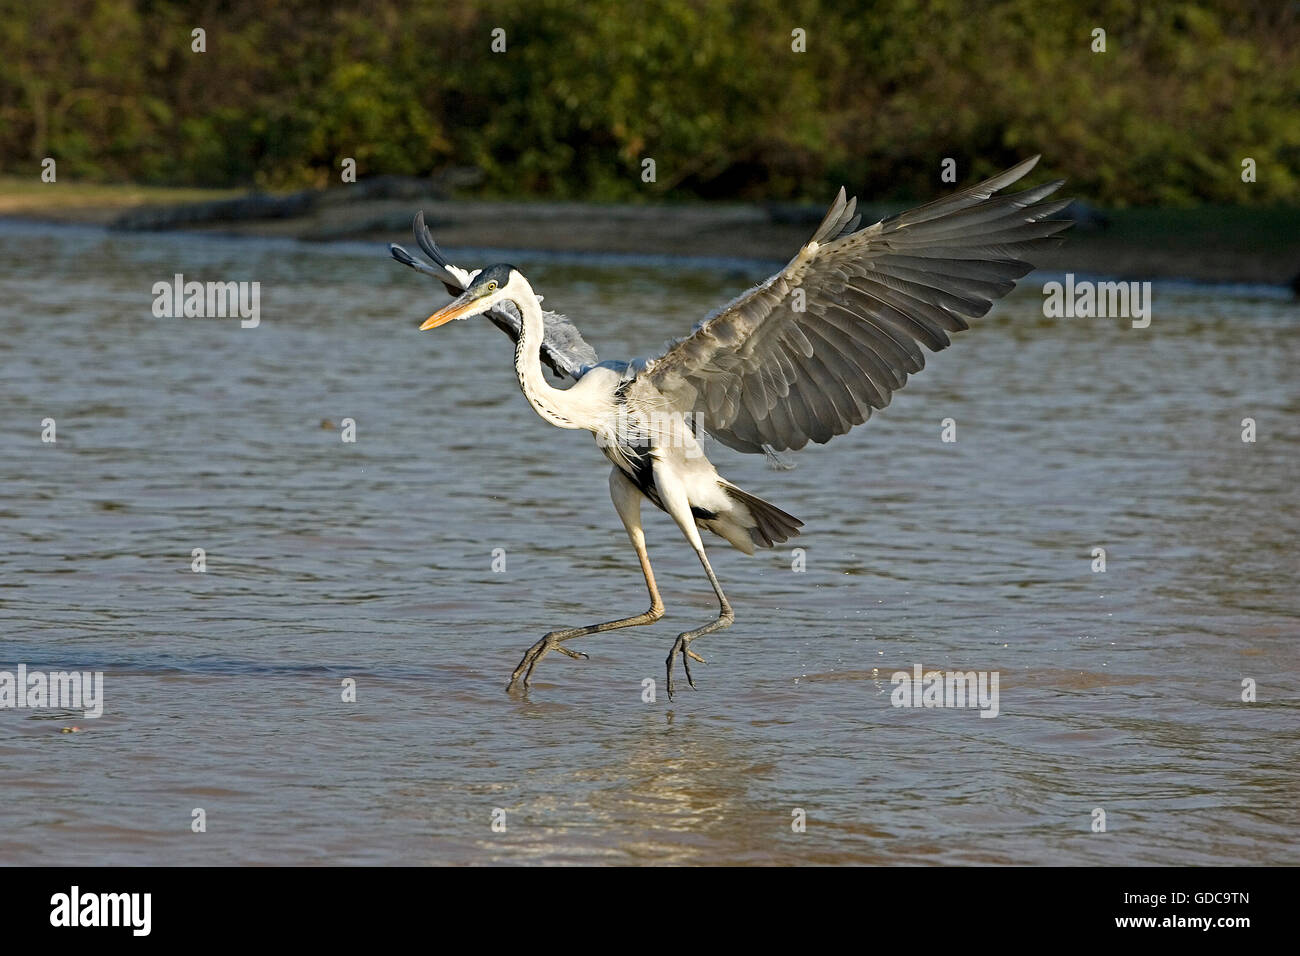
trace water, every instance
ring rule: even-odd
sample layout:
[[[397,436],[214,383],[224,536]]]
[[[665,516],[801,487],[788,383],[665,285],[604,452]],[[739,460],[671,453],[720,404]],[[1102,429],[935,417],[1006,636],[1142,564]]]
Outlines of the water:
[[[941,354],[876,419],[780,471],[722,449],[714,456],[724,474],[805,520],[806,572],[793,573],[791,552],[711,552],[739,617],[734,629],[700,639],[699,692],[662,695],[663,660],[676,633],[712,617],[713,597],[691,553],[665,515],[648,510],[650,548],[669,613],[660,624],[582,640],[590,662],[548,656],[527,699],[502,692],[520,653],[546,630],[643,610],[644,585],[606,493],[607,466],[588,436],[546,426],[518,394],[507,340],[482,320],[417,334],[417,323],[447,297],[373,247],[134,235],[10,225],[0,228],[0,668],[103,670],[107,705],[98,721],[55,710],[0,710],[0,862],[11,863],[1299,863],[1296,535],[1300,340],[1295,307],[1277,297],[1157,284],[1153,325],[1042,318],[1040,276]],[[553,306],[573,316],[606,359],[648,352],[760,275],[761,268],[684,269],[511,254]],[[153,318],[151,285],[178,272],[191,279],[260,280],[263,321]],[[915,666],[1000,672],[1000,713],[891,707],[891,673]],[[40,443],[41,419],[56,419],[58,444]],[[1239,440],[1244,416],[1259,423],[1256,444]],[[642,679],[660,680],[657,703],[642,702]],[[190,571],[192,548],[206,549],[207,573]],[[1241,703],[1243,678],[1257,681],[1258,703]],[[338,422],[356,420],[356,444],[341,442]],[[938,440],[946,417],[957,420],[957,443]],[[1093,547],[1106,548],[1107,572],[1091,572]],[[1095,807],[1106,810],[1107,834],[1090,832]],[[195,807],[206,811],[206,834],[190,831]],[[357,681],[356,704],[340,699],[346,677]],[[791,831],[795,808],[807,812],[806,833]],[[506,572],[492,572],[493,549],[505,549]]]

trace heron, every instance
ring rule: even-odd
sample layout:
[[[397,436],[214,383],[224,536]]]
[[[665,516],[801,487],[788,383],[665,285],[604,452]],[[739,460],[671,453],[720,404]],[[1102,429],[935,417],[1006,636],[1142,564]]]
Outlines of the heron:
[[[655,355],[630,361],[602,361],[566,317],[547,310],[520,269],[505,263],[470,271],[450,264],[418,212],[413,231],[427,263],[394,244],[389,249],[396,260],[440,281],[455,299],[419,325],[421,332],[482,314],[514,340],[514,365],[521,392],[540,417],[558,428],[589,430],[611,465],[608,489],[641,568],[650,603],[647,611],[598,623],[552,630],[527,649],[506,688],[528,690],[538,664],[551,650],[581,661],[588,656],[566,645],[577,638],[658,621],[666,611],[647,552],[641,505],[647,500],[671,518],[695,553],[717,599],[717,617],[676,637],[666,659],[666,689],[673,699],[675,661],[680,658],[687,684],[696,688],[690,662],[705,663],[693,645],[702,637],[733,625],[735,613],[708,559],[701,532],[708,532],[746,554],[776,546],[799,534],[804,522],[721,476],[701,444],[708,437],[741,453],[774,455],[827,441],[864,422],[925,365],[923,347],[937,353],[1034,268],[1027,256],[1058,241],[1071,220],[1050,218],[1070,202],[1052,197],[1064,180],[998,195],[1033,169],[1036,155],[983,182],[865,227],[843,187],[812,236],[782,270],[723,305]],[[543,365],[553,372],[561,388],[547,380]]]

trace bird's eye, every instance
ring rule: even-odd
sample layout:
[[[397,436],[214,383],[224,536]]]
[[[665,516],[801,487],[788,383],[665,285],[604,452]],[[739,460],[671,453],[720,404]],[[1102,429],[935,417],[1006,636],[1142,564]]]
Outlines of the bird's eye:
[[[498,284],[496,280],[491,280],[486,284],[486,289],[489,293],[493,292],[498,288]]]

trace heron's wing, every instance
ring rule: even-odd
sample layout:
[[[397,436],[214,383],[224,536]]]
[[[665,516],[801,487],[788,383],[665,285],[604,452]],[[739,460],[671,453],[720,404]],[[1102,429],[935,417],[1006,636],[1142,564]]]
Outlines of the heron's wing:
[[[598,361],[596,352],[582,337],[577,328],[562,315],[543,310],[544,334],[539,357],[558,375],[575,380]],[[440,281],[451,295],[458,296],[469,286],[478,270],[470,272],[450,264],[431,236],[421,211],[415,217],[413,228],[417,243],[434,265],[430,265],[413,256],[399,245],[390,244],[390,254],[399,262]],[[484,314],[517,343],[522,329],[522,317],[513,303],[506,301]]]
[[[677,410],[696,413],[706,429],[726,444],[745,452],[800,449],[811,440],[821,444],[861,423],[925,364],[921,344],[935,352],[950,345],[949,333],[969,328],[968,319],[983,315],[1033,267],[1023,259],[1071,223],[1048,218],[1068,204],[1068,200],[1047,200],[1063,180],[992,199],[993,194],[1023,177],[1038,162],[1036,156],[978,185],[860,229],[855,200],[841,191],[812,239],[783,270],[708,317],[689,336],[671,342],[663,354],[648,361],[640,374]]]

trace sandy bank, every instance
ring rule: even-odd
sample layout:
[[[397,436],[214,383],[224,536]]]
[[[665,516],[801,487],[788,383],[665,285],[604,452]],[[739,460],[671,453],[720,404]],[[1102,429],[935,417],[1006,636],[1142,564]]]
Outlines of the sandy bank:
[[[411,216],[421,208],[439,242],[446,247],[533,249],[574,253],[624,253],[747,258],[784,261],[805,241],[824,211],[816,205],[730,203],[638,205],[570,202],[459,200],[424,182],[381,177],[351,186],[276,196],[260,194],[123,186],[47,185],[43,189],[0,181],[0,216],[104,225],[127,230],[183,230],[238,235],[289,237],[305,241],[372,240],[409,244]],[[1140,209],[1100,212],[1089,210],[1061,247],[1043,256],[1041,265],[1045,270],[1105,274],[1131,279],[1174,278],[1221,282],[1291,284],[1300,271],[1300,210],[1202,207],[1191,209]],[[866,205],[863,210],[875,218],[897,211],[897,206]]]

